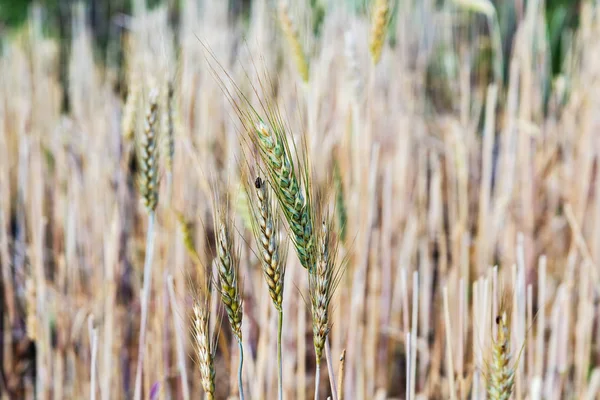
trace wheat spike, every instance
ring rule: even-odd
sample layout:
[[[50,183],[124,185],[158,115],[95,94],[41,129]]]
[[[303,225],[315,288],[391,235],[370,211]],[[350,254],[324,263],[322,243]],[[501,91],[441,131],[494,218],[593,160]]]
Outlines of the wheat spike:
[[[313,339],[316,357],[316,362],[319,363],[322,357],[326,339],[330,329],[329,320],[329,305],[340,278],[340,269],[336,267],[336,263],[337,247],[334,242],[330,227],[330,223],[323,221],[322,228],[318,233],[318,251],[315,269],[313,273],[309,274],[309,294],[311,305],[313,332]]]
[[[311,271],[314,264],[314,250],[310,201],[305,199],[302,193],[300,184],[293,165],[291,152],[281,129],[270,130],[261,120],[256,125],[256,141],[272,182],[275,193],[292,233],[292,239],[302,266]]]
[[[158,117],[158,91],[154,89],[149,92],[148,108],[146,114],[144,131],[140,138],[137,152],[139,169],[138,184],[143,203],[147,210],[150,212],[154,211],[158,202],[158,154],[157,137]]]
[[[218,212],[218,223],[216,229],[217,235],[216,239],[217,243],[217,267],[220,285],[221,299],[224,305],[233,333],[240,344],[242,340],[242,333],[241,329],[242,321],[242,303],[239,276],[239,254],[236,252],[231,234],[231,221],[227,219],[223,213]]]
[[[510,328],[509,313],[505,310],[495,318],[498,329],[497,338],[492,347],[492,359],[489,368],[490,368],[488,380],[488,393],[491,400],[508,400],[512,394],[514,383],[514,368],[511,364],[510,343]]]
[[[283,290],[284,286],[285,264],[286,260],[285,251],[281,252],[279,240],[279,219],[277,213],[273,209],[273,205],[270,198],[268,185],[259,176],[255,181],[255,186],[257,202],[255,209],[253,209],[252,222],[254,235],[259,248],[259,258],[260,258],[264,276],[269,290],[270,295],[277,310],[282,311]]]
[[[388,0],[376,0],[374,5],[372,22],[370,44],[370,51],[374,65],[378,63],[380,59],[383,46],[385,40],[387,24],[388,23],[389,5]]]
[[[301,43],[298,31],[290,15],[287,3],[283,0],[279,1],[279,19],[284,34],[291,49],[299,74],[304,82],[308,82],[309,76],[309,67],[307,58]]]
[[[197,300],[193,306],[193,314],[194,342],[198,356],[199,366],[201,377],[201,382],[208,399],[210,400],[214,399],[215,385],[215,380],[214,357],[215,347],[211,340],[209,329],[209,311],[208,304],[203,305]]]

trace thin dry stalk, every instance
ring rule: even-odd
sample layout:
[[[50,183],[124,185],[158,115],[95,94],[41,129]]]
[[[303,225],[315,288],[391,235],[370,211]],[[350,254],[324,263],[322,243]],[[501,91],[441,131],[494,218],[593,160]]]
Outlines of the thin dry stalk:
[[[343,394],[345,370],[345,353],[346,353],[345,349],[344,349],[339,359],[338,381],[337,384],[338,400],[343,400]]]

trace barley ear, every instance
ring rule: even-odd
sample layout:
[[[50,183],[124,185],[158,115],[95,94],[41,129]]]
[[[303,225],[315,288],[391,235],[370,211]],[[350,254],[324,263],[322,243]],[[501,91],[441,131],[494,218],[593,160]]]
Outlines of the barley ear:
[[[158,118],[158,91],[154,89],[149,92],[148,105],[145,120],[144,132],[140,136],[137,148],[137,155],[139,168],[138,181],[138,186],[143,204],[149,212],[153,212],[157,206],[158,200],[158,151],[157,140]]]
[[[373,11],[371,30],[370,44],[369,46],[372,59],[375,65],[379,62],[386,35],[386,30],[388,22],[389,10],[389,0],[375,0]]]

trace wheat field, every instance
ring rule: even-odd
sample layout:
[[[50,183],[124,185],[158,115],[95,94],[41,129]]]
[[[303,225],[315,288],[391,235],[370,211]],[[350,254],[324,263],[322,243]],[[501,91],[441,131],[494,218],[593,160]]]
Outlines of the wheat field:
[[[43,7],[31,7],[26,25],[0,38],[0,399],[380,399],[600,399],[600,3],[581,1],[578,28],[564,33],[559,72],[552,70],[553,49],[543,0],[514,1],[513,35],[504,35],[499,12],[490,0],[316,1],[254,0],[242,10],[232,10],[226,1],[192,0],[149,6],[142,0],[134,0],[131,15],[119,15],[105,53],[98,52],[85,5],[72,4],[69,41],[47,32]]]

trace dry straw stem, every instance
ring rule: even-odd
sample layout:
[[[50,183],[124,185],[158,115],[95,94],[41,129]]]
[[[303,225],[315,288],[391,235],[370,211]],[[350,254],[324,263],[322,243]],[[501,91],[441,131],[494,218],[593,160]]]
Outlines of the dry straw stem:
[[[289,13],[288,3],[284,0],[279,0],[278,14],[281,27],[289,45],[296,64],[296,66],[301,77],[304,82],[308,82],[309,78],[309,67],[308,60],[304,51],[297,28]]]
[[[208,400],[214,399],[215,387],[215,377],[214,360],[216,348],[215,344],[211,339],[209,324],[209,312],[210,306],[207,301],[202,302],[196,299],[193,306],[193,322],[194,344],[198,357],[199,367],[201,375],[201,380],[202,386],[206,394]]]
[[[158,202],[158,152],[157,139],[158,117],[158,90],[152,89],[149,94],[148,99],[148,106],[145,121],[144,132],[140,136],[137,148],[138,163],[140,171],[138,175],[138,186],[143,203],[149,213],[154,211]]]
[[[374,65],[379,62],[385,40],[389,14],[389,0],[376,0],[374,4],[372,20],[371,33],[369,48]]]

